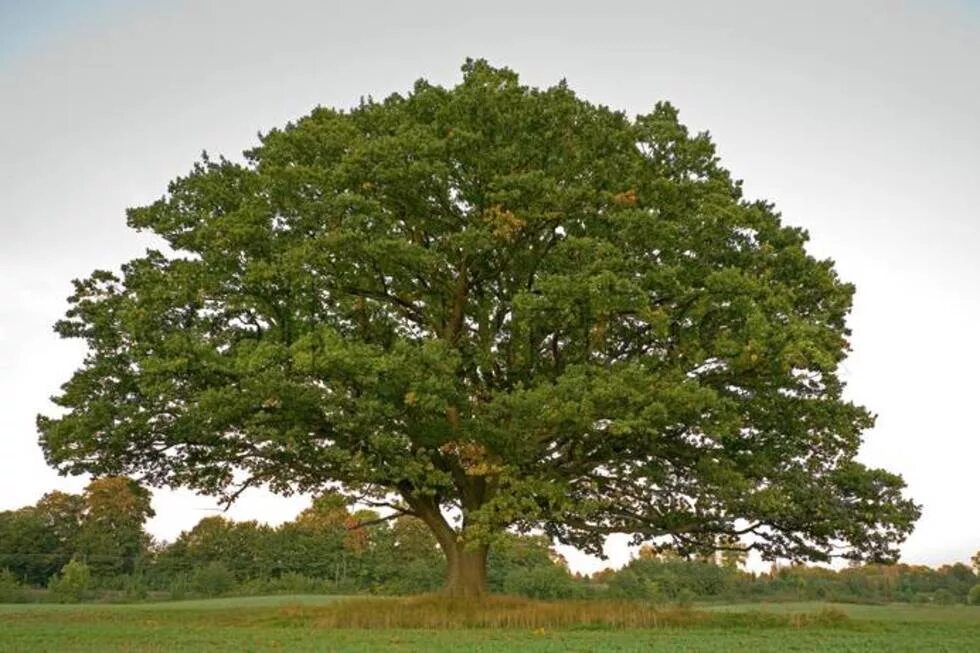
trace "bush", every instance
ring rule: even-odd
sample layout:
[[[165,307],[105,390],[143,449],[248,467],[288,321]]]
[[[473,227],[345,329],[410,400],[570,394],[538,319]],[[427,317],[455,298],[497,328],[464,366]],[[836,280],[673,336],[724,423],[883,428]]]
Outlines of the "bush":
[[[968,594],[968,603],[972,605],[980,605],[980,583],[973,585]]]
[[[132,574],[122,577],[122,588],[125,599],[131,601],[142,600],[146,598],[148,594],[148,587],[145,579],[142,574]]]
[[[174,576],[169,585],[169,598],[172,600],[182,600],[186,598],[190,590],[190,580],[186,574],[181,573]]]
[[[288,572],[283,574],[274,581],[270,581],[270,585],[272,585],[279,591],[296,594],[309,593],[315,593],[318,589],[319,582],[300,573],[294,572]]]
[[[625,599],[659,599],[661,593],[659,585],[655,582],[648,581],[631,569],[623,569],[612,575],[608,583],[608,594],[610,598]]]
[[[940,605],[951,605],[957,602],[955,596],[948,590],[944,588],[936,590],[933,594],[933,603]]]
[[[676,600],[685,589],[697,597],[723,597],[737,587],[739,572],[702,561],[674,559],[640,558],[633,561],[613,575],[610,581],[613,596],[658,600],[662,597],[671,600]]]
[[[536,599],[566,599],[575,597],[578,589],[574,580],[565,569],[556,565],[524,569],[515,569],[508,573],[504,580],[504,591],[509,594],[514,594]]]
[[[684,607],[682,608],[690,607],[693,603],[696,597],[694,591],[688,588],[683,588],[677,593],[676,600],[678,607]]]
[[[60,573],[52,577],[48,584],[48,588],[51,596],[55,601],[63,603],[77,603],[86,598],[92,586],[92,577],[90,567],[83,562],[76,560],[71,560],[63,567]]]
[[[198,593],[210,597],[216,597],[227,593],[236,586],[236,581],[230,570],[222,562],[212,562],[195,570],[192,580],[193,589]]]
[[[15,574],[7,569],[0,569],[0,603],[21,603],[27,600],[25,589]]]
[[[440,589],[443,583],[443,579],[440,568],[434,568],[432,563],[424,559],[407,560],[391,571],[376,590],[380,593],[387,594],[416,594],[436,592]]]
[[[296,594],[323,594],[336,593],[333,583],[324,579],[314,578],[295,572],[287,572],[278,577],[268,578],[253,578],[239,583],[234,589],[235,595],[250,596],[281,593]]]

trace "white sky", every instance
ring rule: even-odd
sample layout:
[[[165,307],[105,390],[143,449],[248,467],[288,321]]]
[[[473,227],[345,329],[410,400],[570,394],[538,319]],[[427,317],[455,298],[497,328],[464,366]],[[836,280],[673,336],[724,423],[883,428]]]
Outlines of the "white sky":
[[[980,216],[977,209],[980,138],[980,5],[966,0],[830,2],[390,2],[161,2],[0,0],[0,510],[31,504],[49,489],[80,490],[85,480],[60,478],[44,464],[34,428],[35,414],[53,411],[47,399],[81,362],[81,344],[58,340],[50,327],[66,310],[71,279],[139,255],[149,241],[126,229],[123,209],[158,199],[170,179],[186,172],[202,150],[234,157],[255,143],[255,134],[305,114],[315,105],[350,107],[362,96],[405,92],[419,76],[448,86],[460,80],[459,67],[468,55],[513,68],[532,85],[549,85],[564,77],[583,98],[637,114],[661,99],[673,101],[692,130],[711,130],[724,164],[744,181],[748,196],[774,200],[787,222],[810,230],[814,255],[835,258],[841,276],[859,288],[852,320],[854,353],[843,368],[851,397],[880,415],[860,455],[865,462],[903,474],[925,513],[902,551],[906,562],[934,564],[965,560],[980,547],[980,512],[976,507],[980,429],[976,418],[980,304]],[[211,498],[169,491],[156,493],[151,533],[169,539],[216,508]],[[307,502],[252,492],[229,515],[281,523]],[[589,571],[605,564],[572,554],[572,568]],[[615,565],[628,559],[627,548],[615,542],[608,548]]]

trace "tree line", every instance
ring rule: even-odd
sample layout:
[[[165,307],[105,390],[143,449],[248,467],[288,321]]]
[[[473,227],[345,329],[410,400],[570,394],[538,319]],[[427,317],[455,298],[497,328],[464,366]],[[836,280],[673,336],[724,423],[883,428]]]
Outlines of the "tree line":
[[[222,516],[208,516],[170,542],[155,541],[144,529],[145,520],[153,515],[148,492],[127,478],[112,477],[95,480],[79,495],[56,491],[45,494],[35,505],[0,513],[0,584],[22,597],[31,595],[20,590],[60,588],[69,573],[91,593],[127,595],[134,598],[163,593],[175,598],[240,593],[298,592],[404,594],[436,591],[442,586],[445,560],[427,527],[416,518],[403,516],[389,520],[370,510],[349,511],[344,498],[332,493],[317,497],[296,518],[275,527],[255,521],[233,521]],[[522,593],[520,576],[526,571],[571,577],[544,537],[507,535],[500,540],[488,579],[492,591]]]
[[[155,541],[145,530],[145,520],[154,515],[147,490],[127,478],[109,477],[92,481],[81,494],[48,492],[34,505],[0,513],[0,601],[41,600],[77,601],[88,598],[143,599],[279,593],[408,594],[435,592],[442,588],[446,562],[432,533],[419,519],[404,515],[389,520],[370,510],[351,511],[343,497],[332,493],[317,497],[296,518],[275,527],[255,521],[234,521],[221,516],[208,516],[170,542]],[[935,568],[909,565],[860,565],[838,570],[802,565],[776,567],[758,575],[741,570],[743,556],[728,554],[687,558],[646,545],[627,566],[586,576],[572,573],[545,536],[509,533],[498,536],[487,566],[490,591],[548,599],[577,598],[615,598],[677,603],[696,601],[799,600],[954,603],[980,602],[980,552],[973,567],[960,563]]]

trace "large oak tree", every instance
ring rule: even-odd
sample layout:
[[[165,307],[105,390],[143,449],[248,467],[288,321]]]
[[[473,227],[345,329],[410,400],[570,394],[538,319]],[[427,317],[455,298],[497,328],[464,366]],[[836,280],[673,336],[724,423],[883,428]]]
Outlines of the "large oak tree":
[[[689,553],[702,553],[725,543],[794,558],[892,558],[919,513],[898,476],[854,461],[871,414],[844,399],[837,369],[848,349],[846,324],[853,292],[828,262],[807,255],[805,231],[783,225],[771,204],[743,199],[739,184],[719,163],[708,134],[690,134],[667,103],[635,118],[579,99],[564,83],[544,90],[522,86],[514,72],[475,61],[465,64],[462,84],[448,90],[420,80],[409,94],[365,101],[349,112],[317,107],[309,116],[264,135],[241,163],[205,156],[156,203],[127,212],[130,226],[163,237],[168,247],[77,282],[70,309],[56,331],[88,344],[86,361],[54,400],[65,409],[61,417],[39,417],[40,438],[50,463],[68,473],[131,474],[159,486],[185,486],[233,499],[243,486],[263,484],[283,493],[340,487],[352,499],[417,516],[431,529],[448,559],[448,590],[463,596],[484,592],[487,548],[505,528],[533,529],[595,553],[609,533],[626,533]]]

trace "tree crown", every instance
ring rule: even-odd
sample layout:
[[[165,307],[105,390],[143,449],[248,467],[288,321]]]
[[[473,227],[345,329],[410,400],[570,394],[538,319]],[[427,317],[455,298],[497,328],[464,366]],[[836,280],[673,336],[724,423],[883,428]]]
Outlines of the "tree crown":
[[[807,255],[805,231],[783,225],[770,203],[745,200],[706,133],[690,134],[666,102],[635,118],[579,99],[564,83],[544,90],[523,86],[514,72],[470,60],[457,87],[447,89],[419,80],[410,94],[365,101],[348,112],[324,108],[263,136],[242,162],[205,157],[156,203],[128,211],[129,225],[164,238],[167,248],[76,282],[69,312],[56,331],[88,342],[89,355],[55,401],[68,411],[60,418],[39,417],[41,441],[50,462],[66,472],[133,473],[157,485],[184,485],[231,498],[244,485],[262,482],[283,493],[341,487],[351,498],[421,516],[444,546],[462,530],[468,540],[489,541],[504,527],[539,528],[563,541],[597,552],[606,533],[630,532],[639,540],[664,537],[684,552],[707,550],[736,538],[769,556],[890,558],[919,513],[897,476],[855,462],[862,432],[874,423],[868,411],[845,400],[836,370],[848,351],[846,324],[854,287],[838,279],[831,262]]]

